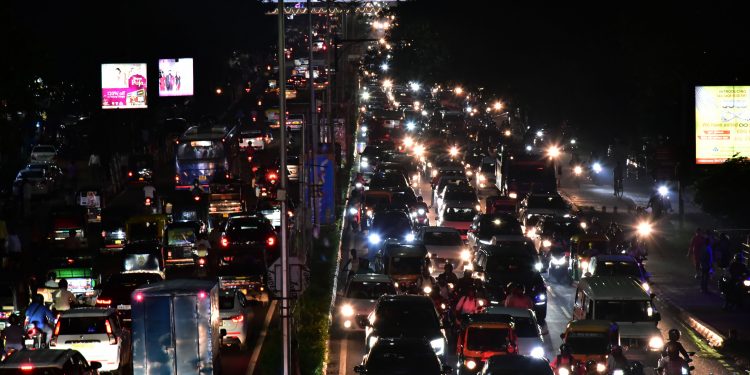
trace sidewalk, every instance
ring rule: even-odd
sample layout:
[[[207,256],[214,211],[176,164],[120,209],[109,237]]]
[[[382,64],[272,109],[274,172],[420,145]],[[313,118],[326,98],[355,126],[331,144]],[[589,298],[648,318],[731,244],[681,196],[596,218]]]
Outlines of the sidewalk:
[[[646,266],[651,275],[651,282],[658,300],[664,303],[684,323],[692,328],[712,346],[722,346],[731,329],[737,330],[740,340],[746,343],[750,335],[750,309],[747,305],[738,311],[727,312],[722,309],[723,300],[719,292],[717,282],[722,270],[715,272],[709,286],[710,293],[706,294],[701,293],[699,281],[694,278],[694,268],[691,261],[687,256],[687,248],[694,228],[721,228],[721,222],[707,214],[701,212],[699,207],[692,202],[692,194],[685,194],[685,215],[682,230],[677,214],[673,213],[660,223],[658,236],[663,240],[650,250]],[[583,207],[584,212],[589,212],[592,206],[602,216],[615,217],[611,208],[618,206],[617,219],[624,220],[628,213],[628,208],[633,209],[636,205],[645,206],[648,201],[651,187],[647,181],[637,182],[625,181],[625,193],[622,199],[615,197],[611,183],[599,186],[584,184],[577,188],[563,177],[561,193],[569,197],[575,204]],[[676,197],[672,196],[672,207],[676,211]],[[602,206],[606,206],[607,214],[602,213]],[[742,353],[743,357],[750,353]]]

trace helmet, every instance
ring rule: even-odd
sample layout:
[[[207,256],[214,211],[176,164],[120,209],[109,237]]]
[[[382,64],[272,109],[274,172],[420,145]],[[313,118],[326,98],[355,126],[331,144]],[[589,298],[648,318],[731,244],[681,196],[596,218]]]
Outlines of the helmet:
[[[44,303],[44,297],[40,294],[36,293],[33,298],[33,302],[34,302],[41,305],[42,304]]]
[[[678,341],[680,338],[681,334],[679,330],[673,328],[668,331],[668,337],[670,341]]]
[[[443,268],[445,272],[451,272],[453,271],[453,267],[452,263],[448,262],[446,262]]]
[[[524,285],[518,282],[512,282],[508,284],[508,286],[509,290],[514,293],[518,293],[523,294],[525,290],[525,289]]]
[[[562,344],[561,344],[559,348],[560,352],[560,354],[570,354],[570,350],[571,352],[569,345],[568,345],[564,343]]]
[[[417,202],[421,202],[419,203],[423,202],[423,198],[422,196],[418,196],[417,198]]]

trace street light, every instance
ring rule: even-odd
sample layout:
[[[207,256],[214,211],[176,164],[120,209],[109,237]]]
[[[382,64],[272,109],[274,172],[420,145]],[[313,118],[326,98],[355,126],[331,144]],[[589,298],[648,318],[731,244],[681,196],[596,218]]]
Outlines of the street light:
[[[553,146],[555,145],[548,147],[547,153],[550,158],[555,159],[559,157],[560,155],[560,148],[557,146]]]
[[[504,133],[504,134],[506,137],[510,137],[512,133],[511,134],[511,130],[507,129],[509,130],[505,130]]]
[[[382,84],[385,89],[387,89],[391,88],[393,83],[392,82],[390,79],[385,79]]]
[[[368,101],[370,98],[371,97],[369,92],[366,91],[361,94],[361,98],[365,101]]]
[[[380,67],[383,72],[387,72],[389,68],[388,64],[386,63],[382,63]]]
[[[449,153],[451,157],[456,157],[458,154],[458,148],[455,146],[451,146]]]
[[[498,101],[494,103],[493,108],[498,111],[500,111],[501,110],[503,106],[501,102],[499,101]]]
[[[411,90],[415,92],[418,92],[420,90],[420,86],[422,86],[417,82],[411,82],[410,85]]]
[[[456,95],[461,95],[463,92],[463,88],[459,86],[455,87],[454,91]]]

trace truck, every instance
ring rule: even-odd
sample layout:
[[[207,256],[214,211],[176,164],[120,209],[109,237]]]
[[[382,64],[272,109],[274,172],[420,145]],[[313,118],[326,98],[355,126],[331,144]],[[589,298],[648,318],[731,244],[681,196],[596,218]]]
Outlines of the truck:
[[[222,333],[220,329],[221,321],[218,302],[219,287],[216,282],[190,279],[177,279],[155,283],[135,290],[131,293],[133,375],[203,374],[217,374],[221,373],[220,350]]]

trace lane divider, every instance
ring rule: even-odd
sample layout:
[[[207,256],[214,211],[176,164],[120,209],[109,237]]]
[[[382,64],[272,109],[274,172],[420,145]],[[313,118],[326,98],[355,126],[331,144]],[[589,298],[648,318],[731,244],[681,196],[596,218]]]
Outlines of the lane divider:
[[[272,300],[267,311],[262,329],[257,339],[247,368],[246,375],[253,375],[266,335],[267,337],[268,328],[276,310],[277,300]]]

